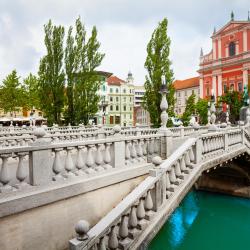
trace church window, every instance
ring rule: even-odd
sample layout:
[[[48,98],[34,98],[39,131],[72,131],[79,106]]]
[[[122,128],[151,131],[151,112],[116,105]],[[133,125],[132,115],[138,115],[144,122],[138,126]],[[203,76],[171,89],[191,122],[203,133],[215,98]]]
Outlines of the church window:
[[[236,47],[234,42],[230,42],[229,47],[229,56],[234,56],[236,51],[236,48],[234,47]]]
[[[243,91],[243,87],[241,82],[239,82],[238,85],[238,91],[241,92]]]

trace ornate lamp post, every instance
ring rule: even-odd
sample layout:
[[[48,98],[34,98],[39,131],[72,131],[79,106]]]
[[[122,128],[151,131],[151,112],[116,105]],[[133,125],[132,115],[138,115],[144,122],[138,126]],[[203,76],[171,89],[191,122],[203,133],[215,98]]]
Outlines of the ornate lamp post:
[[[210,111],[211,115],[210,120],[211,125],[209,126],[209,130],[212,131],[214,131],[218,129],[216,125],[215,126],[216,118],[216,113],[215,100],[214,91],[212,88],[211,95],[211,104]]]
[[[168,115],[166,111],[168,108],[168,103],[166,97],[166,96],[168,92],[166,82],[165,76],[162,76],[162,83],[161,87],[160,92],[162,96],[162,98],[160,106],[161,110],[162,110],[161,115],[161,130],[167,130],[167,127]]]

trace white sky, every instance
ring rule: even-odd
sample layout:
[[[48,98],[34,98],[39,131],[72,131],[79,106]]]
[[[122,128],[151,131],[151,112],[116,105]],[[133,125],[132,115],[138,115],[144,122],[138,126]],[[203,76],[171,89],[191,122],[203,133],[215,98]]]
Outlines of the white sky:
[[[76,18],[80,15],[89,32],[94,24],[98,28],[98,38],[101,43],[101,49],[106,55],[99,70],[110,71],[124,80],[129,70],[133,73],[136,84],[140,85],[144,83],[146,73],[144,66],[146,55],[146,47],[153,31],[159,22],[166,16],[169,21],[169,35],[171,39],[171,58],[175,79],[183,79],[197,75],[200,49],[202,46],[205,54],[211,50],[211,42],[210,37],[215,26],[218,29],[230,20],[230,14],[233,9],[236,20],[246,20],[250,4],[249,0],[167,0],[0,0],[0,81],[15,68],[20,76],[25,77],[29,72],[36,73],[38,69],[39,61],[45,52],[43,37],[43,25],[50,19],[56,24],[61,24],[67,27],[74,24]]]

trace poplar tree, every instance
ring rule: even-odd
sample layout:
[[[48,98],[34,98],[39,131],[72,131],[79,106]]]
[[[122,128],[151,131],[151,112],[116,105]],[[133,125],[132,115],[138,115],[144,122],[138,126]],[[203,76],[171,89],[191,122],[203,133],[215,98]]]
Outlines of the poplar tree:
[[[160,90],[162,82],[160,77],[165,76],[166,81],[168,90],[167,99],[169,107],[167,111],[169,115],[169,117],[174,116],[174,106],[175,100],[174,95],[175,91],[172,83],[173,81],[173,72],[170,67],[171,63],[169,59],[170,47],[170,39],[167,34],[167,30],[168,22],[165,17],[159,24],[157,28],[155,29],[147,46],[147,57],[144,65],[148,73],[146,76],[145,87],[144,104],[144,108],[149,112],[150,116],[150,120],[154,127],[159,127],[161,123],[160,116],[161,112],[160,107],[161,97]]]
[[[96,71],[96,69],[101,63],[104,57],[103,53],[99,52],[100,44],[97,39],[97,30],[95,26],[93,27],[90,38],[87,41],[86,36],[86,30],[79,17],[76,21],[76,34],[75,38],[76,44],[75,58],[76,62],[76,69],[74,81],[75,81],[74,93],[75,111],[75,117],[76,123],[82,123],[87,124],[91,118],[95,115],[98,110],[98,105],[99,97],[97,92],[100,86],[100,77]]]
[[[47,118],[48,124],[50,125],[54,123],[61,124],[61,117],[62,111],[64,107],[64,90],[65,76],[63,67],[64,47],[63,49],[64,31],[64,27],[60,26],[56,26],[52,24],[50,19],[48,23],[44,26],[45,36],[44,40],[47,54],[40,60],[39,72],[38,73],[39,78],[38,82],[38,86],[41,109],[44,113]]]

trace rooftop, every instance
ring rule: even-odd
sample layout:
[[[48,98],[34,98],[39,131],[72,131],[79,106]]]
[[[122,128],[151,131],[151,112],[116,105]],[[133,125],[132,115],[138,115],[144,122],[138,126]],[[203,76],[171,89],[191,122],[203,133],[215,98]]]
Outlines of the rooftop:
[[[114,75],[113,75],[109,77],[108,76],[107,81],[108,85],[118,85],[119,86],[123,83],[125,83],[125,81],[121,79]]]
[[[175,80],[173,83],[174,87],[176,90],[180,90],[190,88],[199,86],[199,77],[191,77],[193,78],[189,78],[184,80]]]

